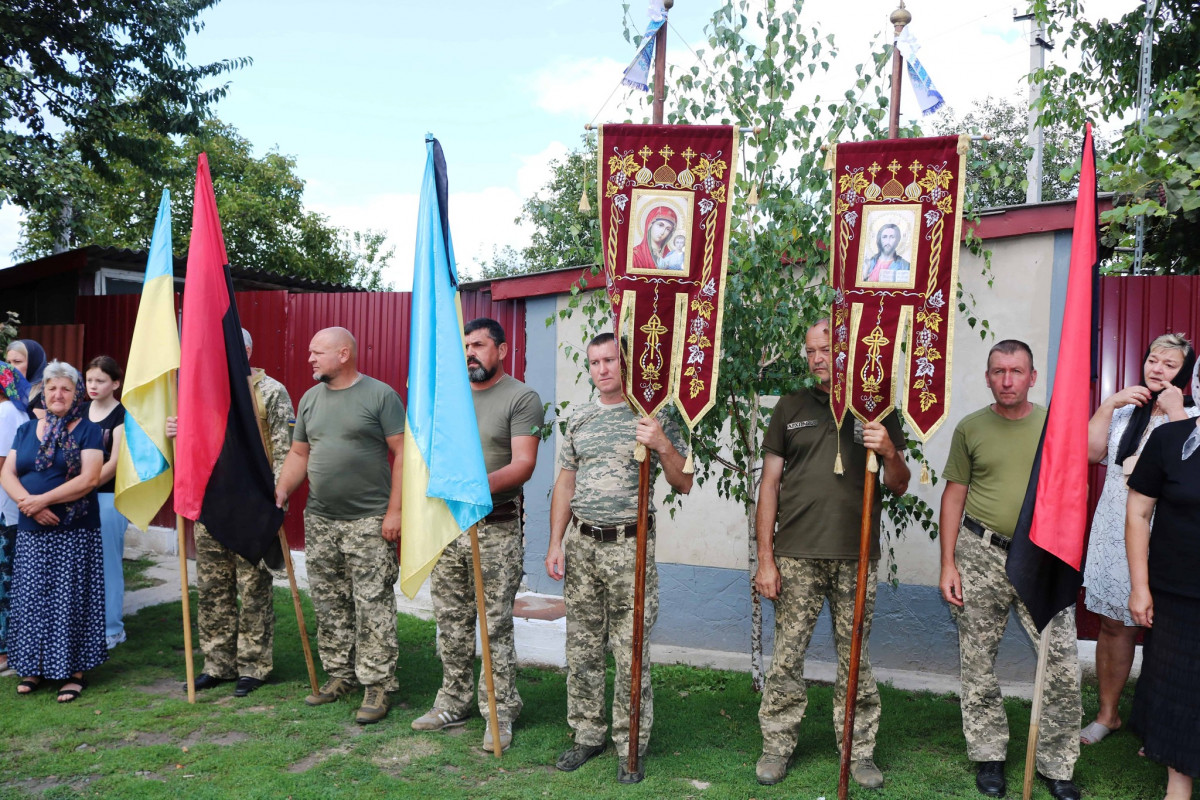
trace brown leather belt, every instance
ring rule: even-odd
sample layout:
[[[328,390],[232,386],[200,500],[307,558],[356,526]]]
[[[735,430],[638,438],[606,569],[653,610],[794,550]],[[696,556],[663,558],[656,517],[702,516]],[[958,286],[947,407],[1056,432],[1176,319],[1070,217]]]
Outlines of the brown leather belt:
[[[491,513],[484,518],[484,522],[489,524],[512,521],[520,516],[520,507],[517,499],[514,499],[493,508]]]
[[[637,534],[637,524],[610,526],[600,526],[592,525],[581,520],[576,515],[572,514],[572,518],[581,533],[589,536],[598,542],[605,543],[615,542],[620,538],[634,538]],[[650,514],[649,519],[648,530],[653,532],[655,521],[654,515]]]
[[[962,522],[962,526],[979,536],[987,542],[1007,552],[1011,546],[1011,539],[989,529],[977,520],[965,514]]]

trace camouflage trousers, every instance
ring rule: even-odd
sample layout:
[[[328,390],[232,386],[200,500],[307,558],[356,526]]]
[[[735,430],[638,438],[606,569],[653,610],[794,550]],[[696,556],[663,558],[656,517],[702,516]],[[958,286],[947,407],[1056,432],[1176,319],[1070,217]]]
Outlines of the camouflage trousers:
[[[836,560],[777,557],[776,562],[781,577],[781,591],[775,602],[775,630],[774,649],[759,711],[764,753],[790,757],[797,746],[799,729],[807,707],[807,690],[803,675],[805,657],[820,611],[828,599],[838,659],[833,704],[835,746],[840,754],[844,723],[858,565],[857,560]],[[852,743],[852,760],[858,760],[873,757],[881,713],[880,696],[870,663],[868,643],[877,590],[876,571],[878,560],[872,560],[869,565],[863,620],[864,624]]]
[[[398,576],[398,563],[395,545],[384,540],[381,533],[383,516],[376,516],[353,520],[328,519],[306,511],[304,515],[306,535],[306,561],[312,599],[318,626],[318,648],[324,670],[332,678],[340,678],[368,686],[380,686],[386,691],[394,691],[398,686],[395,674],[398,655],[395,586]]]
[[[1004,761],[1010,732],[994,667],[998,646],[1007,626],[1010,607],[1015,607],[1022,626],[1036,650],[1040,637],[1024,604],[1019,599],[1005,572],[1006,552],[964,527],[960,529],[955,555],[962,584],[964,607],[954,609],[960,638],[961,706],[969,759],[975,761]],[[1080,751],[1079,730],[1082,714],[1078,667],[1074,607],[1069,607],[1053,619],[1045,631],[1050,637],[1036,760],[1038,770],[1052,779],[1070,779]]]
[[[628,752],[630,707],[636,538],[619,537],[617,541],[602,543],[580,532],[573,520],[564,538],[565,559],[564,596],[566,612],[567,715],[577,744],[604,745],[607,728],[605,713],[606,644],[616,661],[612,717],[612,739],[620,755]],[[652,533],[647,546],[641,688],[641,714],[639,724],[639,753],[645,753],[653,722],[653,698],[650,669],[650,636],[658,615],[658,576],[654,559],[655,543]]]
[[[438,628],[438,640],[443,668],[443,679],[434,706],[463,717],[470,708],[473,692],[473,668],[476,649],[477,610],[470,534],[462,534],[445,548],[431,573],[431,595]],[[500,721],[514,721],[523,705],[516,686],[517,662],[514,643],[513,606],[522,576],[524,551],[520,519],[491,524],[479,522],[478,536],[492,668],[497,700],[497,714]],[[482,716],[488,717],[488,698],[486,681],[481,674],[478,684],[478,707]]]
[[[218,542],[201,523],[194,527],[198,597],[197,610],[199,643],[205,657],[203,672],[218,678],[232,679],[243,676],[265,679],[272,670],[275,615],[273,604],[272,576],[263,564],[255,565]]]

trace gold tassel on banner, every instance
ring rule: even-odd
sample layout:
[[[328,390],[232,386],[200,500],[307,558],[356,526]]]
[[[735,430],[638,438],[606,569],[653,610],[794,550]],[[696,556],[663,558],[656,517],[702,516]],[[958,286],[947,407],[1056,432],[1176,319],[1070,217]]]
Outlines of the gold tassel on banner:
[[[844,474],[844,470],[840,448],[840,441],[839,443],[839,448],[836,456],[834,468],[834,474],[839,476]]]
[[[688,448],[688,453],[682,470],[684,474],[694,474],[694,450],[692,442],[692,432],[690,428],[688,431],[688,440],[687,444]]]
[[[920,483],[923,485],[931,485],[931,478],[927,462],[922,459],[922,467],[920,475]]]
[[[747,199],[747,205],[751,207],[756,207],[759,203],[758,182],[753,183]]]
[[[579,213],[588,213],[592,210],[588,199],[587,186],[587,182],[585,178],[578,209]]]

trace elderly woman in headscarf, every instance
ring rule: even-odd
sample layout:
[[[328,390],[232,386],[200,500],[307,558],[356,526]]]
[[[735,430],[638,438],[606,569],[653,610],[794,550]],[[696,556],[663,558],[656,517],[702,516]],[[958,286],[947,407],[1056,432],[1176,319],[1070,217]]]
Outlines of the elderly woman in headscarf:
[[[5,361],[19,371],[29,384],[28,398],[29,418],[43,419],[45,412],[44,400],[42,393],[43,376],[46,360],[44,349],[37,341],[30,339],[18,339],[10,342],[6,350]]]
[[[17,526],[19,514],[16,503],[0,488],[0,674],[10,673],[8,662],[8,622],[10,606],[9,600]],[[17,430],[28,418],[26,403],[29,387],[22,374],[6,362],[0,362],[0,470],[11,449]]]
[[[1080,731],[1081,744],[1094,744],[1122,725],[1117,706],[1131,670],[1139,628],[1129,612],[1128,603],[1130,588],[1125,543],[1126,482],[1152,430],[1169,421],[1183,420],[1200,412],[1183,392],[1191,375],[1196,353],[1184,335],[1172,333],[1157,337],[1149,346],[1143,359],[1141,382],[1117,392],[1102,402],[1089,423],[1089,456],[1091,463],[1106,463],[1107,474],[1093,518],[1084,573],[1087,608],[1101,616],[1096,655],[1098,681],[1099,709],[1096,719]]]
[[[57,697],[59,703],[74,701],[87,686],[83,673],[108,659],[105,643],[105,600],[99,510],[95,492],[104,458],[101,430],[85,417],[83,382],[76,368],[56,360],[45,367],[44,382],[47,415],[44,419],[25,422],[18,430],[0,474],[0,485],[18,505],[19,517],[12,588],[9,646],[10,665],[22,678],[16,690],[21,695],[33,693],[45,680],[64,680]]]
[[[1185,800],[1192,796],[1193,779],[1200,776],[1200,692],[1195,691],[1200,679],[1200,584],[1200,449],[1200,417],[1163,424],[1151,434],[1130,477],[1125,532],[1131,587],[1128,605],[1135,624],[1146,627],[1142,668],[1135,694],[1131,727],[1143,737],[1144,756],[1168,767],[1166,800]],[[1192,373],[1192,395],[1200,397],[1200,371]]]

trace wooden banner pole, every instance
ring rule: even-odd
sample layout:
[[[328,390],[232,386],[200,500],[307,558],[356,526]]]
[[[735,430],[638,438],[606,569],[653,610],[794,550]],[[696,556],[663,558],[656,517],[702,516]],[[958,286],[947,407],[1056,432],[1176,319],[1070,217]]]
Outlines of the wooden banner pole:
[[[894,139],[899,137],[900,108],[903,68],[903,59],[898,48],[893,45],[890,110],[888,138]],[[899,7],[890,15],[890,20],[894,27],[895,36],[899,37],[905,26],[911,22],[912,15],[905,7],[903,0],[900,0]]]
[[[645,582],[648,542],[650,479],[650,455],[647,450],[639,466],[638,508],[634,593],[630,700],[629,717],[628,770],[630,775],[640,776],[638,750],[641,708],[641,688],[643,665],[645,596]]]
[[[496,758],[501,758],[502,750],[491,657],[489,636],[486,617],[486,608],[481,563],[480,549],[477,530],[477,525],[471,525],[470,533],[477,612],[482,649],[482,669],[488,695],[488,708],[490,725],[493,735],[493,752]]]
[[[846,800],[848,793],[849,775],[853,740],[859,672],[864,630],[864,611],[867,583],[873,576],[868,576],[871,544],[872,512],[874,501],[876,478],[879,467],[876,455],[873,451],[868,451],[864,488],[859,557],[852,631],[852,639],[846,689],[846,701],[842,739],[838,792],[838,800]]]

